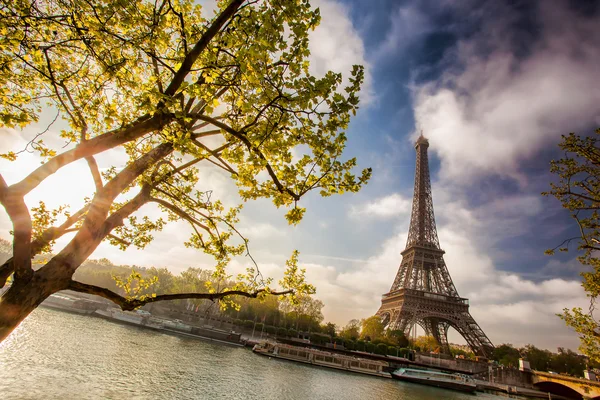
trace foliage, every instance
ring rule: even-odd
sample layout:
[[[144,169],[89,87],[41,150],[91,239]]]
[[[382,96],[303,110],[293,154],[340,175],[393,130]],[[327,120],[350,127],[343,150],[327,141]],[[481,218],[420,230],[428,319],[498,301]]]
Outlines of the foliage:
[[[384,343],[379,343],[378,345],[377,343],[375,350],[376,354],[385,355],[387,355],[388,350],[388,346]]]
[[[388,341],[390,343],[394,345],[395,346],[404,347],[408,346],[409,342],[404,333],[400,330],[392,330],[388,329],[385,333],[385,337]]]
[[[522,358],[528,360],[532,369],[540,371],[550,371],[572,375],[581,377],[588,364],[591,369],[597,365],[592,360],[588,361],[586,357],[578,354],[569,349],[559,348],[557,353],[553,353],[547,350],[540,349],[530,344],[518,349],[509,344],[503,344],[495,348],[492,358],[502,365],[517,368],[519,365],[519,359]]]
[[[360,332],[361,322],[356,319],[351,319],[345,327],[340,330],[339,336],[347,340],[357,340],[360,336]]]
[[[285,328],[281,327],[277,329],[277,335],[280,336],[284,337],[288,336],[288,332]]]
[[[330,336],[331,337],[335,337],[337,333],[336,330],[337,330],[337,326],[333,323],[329,322],[323,326],[321,327],[323,332]]]
[[[580,350],[594,361],[600,361],[600,327],[594,315],[595,302],[600,292],[600,259],[596,256],[600,247],[600,227],[598,210],[600,210],[600,148],[598,144],[600,129],[596,129],[594,136],[582,137],[572,133],[567,136],[563,136],[559,146],[565,153],[565,157],[551,162],[550,171],[558,176],[558,181],[551,184],[551,191],[542,194],[555,196],[569,212],[578,225],[580,232],[580,237],[566,239],[562,244],[546,252],[552,255],[557,248],[561,251],[568,251],[569,244],[573,239],[578,239],[578,249],[583,251],[583,255],[578,257],[579,261],[592,271],[581,273],[583,280],[582,285],[590,301],[589,310],[584,311],[580,308],[575,308],[571,310],[565,308],[559,316],[579,334],[581,342]]]
[[[152,297],[156,297],[156,293],[153,293],[153,287],[158,283],[158,277],[154,276],[149,279],[144,279],[140,273],[134,270],[132,270],[130,275],[126,278],[124,280],[117,276],[113,276],[117,286],[123,290],[128,298],[136,298],[143,299],[148,296]],[[148,290],[151,294],[147,294]]]
[[[356,341],[356,350],[361,351],[366,351],[366,342],[363,340],[360,339]]]
[[[552,355],[549,366],[551,370],[575,376],[581,377],[586,367],[586,362],[585,358],[577,354],[570,349],[558,348],[558,353]]]
[[[278,327],[286,328],[293,327],[297,330],[308,332],[323,332],[323,326],[320,325],[323,318],[322,310],[323,304],[320,300],[315,299],[310,296],[297,296],[296,305],[284,298],[270,296],[265,298],[262,302],[256,302],[249,299],[238,299],[239,309],[230,308],[224,311],[226,316],[260,321]]]
[[[0,178],[0,200],[14,226],[14,260],[2,266],[2,281],[14,272],[16,286],[2,297],[17,305],[28,290],[41,297],[65,288],[107,296],[125,309],[141,304],[71,280],[74,273],[103,240],[124,250],[130,247],[145,248],[165,225],[180,220],[190,225],[190,235],[185,244],[215,258],[213,277],[201,291],[223,301],[225,291],[237,291],[261,298],[275,292],[270,279],[263,277],[253,261],[246,272],[232,279],[225,270],[232,258],[249,254],[248,240],[236,228],[242,206],[225,207],[202,178],[204,168],[217,168],[237,184],[241,201],[269,198],[275,206],[287,208],[285,217],[290,224],[298,224],[307,210],[299,203],[304,195],[313,190],[324,196],[358,191],[370,179],[370,168],[354,175],[355,159],[343,160],[348,123],[359,107],[358,93],[364,77],[363,67],[355,65],[342,88],[342,74],[330,71],[320,78],[310,75],[308,32],[318,25],[321,15],[305,0],[219,1],[215,17],[204,15],[200,6],[191,0],[128,1],[30,0],[3,1],[0,10],[0,127],[24,128],[39,121],[43,110],[55,110],[64,128],[57,135],[50,125],[22,150],[36,153],[46,161],[21,181],[9,186]],[[43,202],[30,213],[23,199],[53,173],[78,160],[86,160],[96,189],[93,196],[82,199],[85,205],[80,210],[48,209]],[[305,282],[304,270],[298,266],[298,252],[293,252],[280,285],[294,306],[302,302],[295,297],[312,294],[315,288]],[[44,272],[57,279],[32,280],[31,259],[42,251],[50,251],[54,242],[68,232],[76,233],[66,246],[45,264]],[[94,156],[115,149],[129,156],[127,162],[99,168]],[[2,339],[43,299],[22,310],[22,317],[7,316],[0,326]],[[163,215],[154,219],[145,213],[149,204],[156,204]],[[234,280],[234,286],[225,288],[214,283]],[[4,153],[6,159],[15,160],[21,152]],[[194,282],[189,290],[201,290]]]
[[[510,367],[518,367],[519,363],[519,358],[521,358],[520,351],[512,346],[512,344],[503,344],[499,346],[496,346],[493,353],[492,358],[502,365]]]
[[[531,369],[541,371],[547,371],[548,368],[553,357],[553,353],[548,350],[540,349],[530,344],[524,347],[521,352],[529,362]]]
[[[421,336],[417,337],[413,344],[414,346],[419,348],[420,350],[421,351],[426,352],[430,352],[435,351],[439,349],[439,345],[435,338],[432,336]]]
[[[471,351],[465,351],[464,349],[456,347],[457,346],[450,345],[450,350],[452,354],[454,357],[459,356],[460,358],[471,359],[475,359],[475,354]]]
[[[379,316],[371,316],[371,317],[361,320],[361,327],[360,338],[372,341],[376,340],[382,337],[384,333],[384,326]]]

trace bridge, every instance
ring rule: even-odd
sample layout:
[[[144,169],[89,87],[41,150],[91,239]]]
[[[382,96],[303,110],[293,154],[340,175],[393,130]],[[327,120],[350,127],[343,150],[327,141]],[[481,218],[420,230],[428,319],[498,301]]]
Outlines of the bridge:
[[[577,378],[563,375],[537,371],[531,371],[532,375],[531,377],[533,386],[539,390],[556,394],[571,398],[600,399],[600,382]]]

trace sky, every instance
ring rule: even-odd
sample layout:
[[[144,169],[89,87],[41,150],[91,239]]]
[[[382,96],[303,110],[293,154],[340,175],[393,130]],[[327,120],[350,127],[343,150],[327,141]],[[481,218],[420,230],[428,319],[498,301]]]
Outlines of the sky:
[[[317,286],[317,297],[324,302],[324,319],[343,326],[350,320],[375,314],[397,271],[406,242],[414,180],[414,142],[420,131],[430,140],[429,156],[435,214],[441,247],[445,250],[445,260],[460,296],[470,298],[470,312],[494,344],[509,343],[519,346],[529,343],[553,350],[560,346],[577,349],[578,339],[555,314],[565,308],[589,304],[580,285],[579,273],[583,267],[577,262],[575,250],[550,257],[543,253],[577,232],[568,214],[556,199],[541,196],[553,178],[549,172],[549,160],[562,156],[557,147],[561,135],[574,131],[585,136],[600,126],[600,84],[597,79],[600,62],[600,3],[592,1],[541,0],[537,1],[405,0],[312,0],[321,9],[322,23],[311,35],[311,71],[318,76],[331,69],[347,76],[353,64],[364,64],[367,76],[361,94],[361,108],[349,126],[346,156],[357,156],[360,168],[373,167],[373,179],[360,193],[323,198],[313,193],[300,201],[308,209],[300,226],[288,226],[283,211],[265,200],[245,203],[240,228],[249,239],[252,252],[264,274],[279,279],[293,248],[298,250],[309,281]],[[155,241],[143,251],[131,249],[124,252],[103,243],[91,258],[105,257],[119,264],[166,267],[177,273],[189,267],[211,268],[211,259],[182,245],[190,231],[183,223],[173,223],[155,235]],[[69,202],[75,210],[94,189],[86,164],[78,162],[61,170],[25,198],[31,207],[42,199],[52,208]],[[201,167],[201,184],[230,206],[240,202],[234,184],[219,170]],[[9,184],[18,181],[40,161],[27,153],[14,163],[0,161],[0,172]],[[0,129],[0,151],[19,150],[36,129],[34,125],[23,132]],[[123,164],[125,159],[118,152],[98,156],[100,168]],[[5,213],[0,210],[0,237],[9,238],[10,223]],[[232,261],[231,272],[242,271],[248,260],[243,258]],[[465,343],[456,332],[450,332],[450,341]],[[55,117],[48,110],[39,126]],[[68,242],[67,236],[59,241],[55,251]],[[149,206],[143,211],[155,215],[158,210]]]

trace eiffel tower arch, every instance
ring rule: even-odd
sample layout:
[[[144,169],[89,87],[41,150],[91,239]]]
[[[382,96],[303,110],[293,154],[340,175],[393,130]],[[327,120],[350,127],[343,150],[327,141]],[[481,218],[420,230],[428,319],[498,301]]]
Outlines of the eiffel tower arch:
[[[494,346],[470,314],[468,299],[460,297],[455,287],[443,258],[445,252],[440,248],[435,221],[430,181],[427,151],[429,144],[428,140],[421,135],[415,145],[417,155],[416,160],[415,182],[410,225],[406,249],[401,253],[402,261],[389,292],[382,295],[382,303],[376,314],[380,316],[387,328],[400,330],[407,334],[414,324],[420,325],[428,335],[432,335],[440,345],[442,352],[450,353],[447,336],[450,327],[454,328],[466,341],[476,355],[491,358]]]

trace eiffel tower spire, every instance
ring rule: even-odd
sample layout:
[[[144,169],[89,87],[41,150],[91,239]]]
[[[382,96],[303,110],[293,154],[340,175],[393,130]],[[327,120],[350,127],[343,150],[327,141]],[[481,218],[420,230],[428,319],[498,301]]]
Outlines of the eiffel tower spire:
[[[429,145],[428,141],[422,134],[415,143],[416,157],[415,185],[409,232],[405,250],[401,253],[402,261],[389,292],[382,296],[382,303],[377,313],[389,329],[399,329],[407,334],[414,324],[419,324],[427,334],[435,337],[443,352],[449,353],[447,333],[451,326],[462,335],[473,350],[478,356],[491,357],[494,346],[469,313],[469,299],[459,297],[443,258],[444,252],[440,247],[435,222],[427,152]]]
[[[427,152],[429,145],[429,141],[421,134],[415,144],[416,154],[417,152],[416,163],[414,194],[409,232],[406,249],[413,245],[438,249],[440,248],[436,227],[434,214]]]

